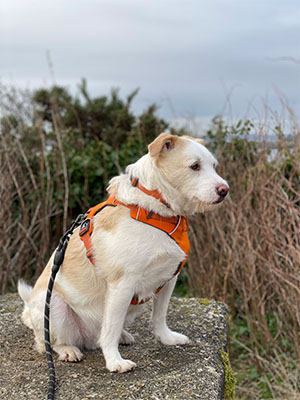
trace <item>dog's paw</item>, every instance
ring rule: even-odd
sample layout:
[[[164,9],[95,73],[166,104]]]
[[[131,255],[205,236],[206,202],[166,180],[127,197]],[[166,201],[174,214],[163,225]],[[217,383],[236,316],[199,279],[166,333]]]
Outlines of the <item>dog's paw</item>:
[[[124,345],[129,345],[133,344],[135,340],[133,336],[130,333],[123,329],[119,342],[119,344]]]
[[[182,334],[172,331],[169,329],[158,333],[155,336],[160,340],[162,344],[167,345],[183,345],[188,343],[190,339],[186,336]]]
[[[109,362],[106,363],[106,368],[111,372],[124,373],[129,371],[136,367],[136,363],[132,362],[133,361],[122,359],[118,359],[120,360],[117,360]]]
[[[53,350],[57,352],[59,356],[57,360],[68,362],[77,362],[82,360],[83,356],[81,352],[77,347],[73,346],[65,346],[61,345],[59,346],[55,346],[54,345]]]

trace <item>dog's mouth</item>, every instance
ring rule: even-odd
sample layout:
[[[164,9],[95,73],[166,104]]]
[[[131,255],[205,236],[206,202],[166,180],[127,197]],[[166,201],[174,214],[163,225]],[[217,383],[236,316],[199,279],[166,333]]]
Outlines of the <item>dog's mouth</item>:
[[[200,212],[212,211],[215,207],[217,207],[221,205],[225,199],[227,197],[218,196],[220,197],[216,200],[212,201],[207,201],[207,202],[197,199],[197,213]]]
[[[217,200],[212,203],[213,204],[218,204],[222,203],[225,199],[225,197],[220,196]]]

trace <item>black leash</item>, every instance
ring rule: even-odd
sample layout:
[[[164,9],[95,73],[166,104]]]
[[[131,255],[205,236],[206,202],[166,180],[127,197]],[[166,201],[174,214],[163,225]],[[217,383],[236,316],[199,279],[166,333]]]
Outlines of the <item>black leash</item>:
[[[49,280],[45,304],[44,315],[44,336],[46,352],[46,356],[48,364],[49,372],[49,379],[47,400],[54,400],[55,386],[55,371],[52,354],[52,350],[50,342],[50,329],[49,325],[50,319],[50,304],[54,282],[58,271],[60,267],[63,262],[65,253],[70,237],[73,233],[74,229],[80,225],[85,218],[86,214],[80,214],[72,223],[70,227],[62,237],[59,241],[59,244],[56,250],[53,263],[51,275]]]

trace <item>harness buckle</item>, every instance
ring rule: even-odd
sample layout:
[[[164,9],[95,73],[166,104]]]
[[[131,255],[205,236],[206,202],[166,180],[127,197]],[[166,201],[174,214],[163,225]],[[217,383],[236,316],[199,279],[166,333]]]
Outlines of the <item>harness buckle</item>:
[[[90,227],[90,219],[88,219],[84,220],[81,224],[79,234],[81,236],[82,236],[88,232]]]
[[[146,218],[149,219],[151,219],[153,214],[153,213],[152,209],[148,214]]]
[[[135,177],[131,178],[131,185],[134,187],[136,187],[139,181],[139,179],[140,178]]]

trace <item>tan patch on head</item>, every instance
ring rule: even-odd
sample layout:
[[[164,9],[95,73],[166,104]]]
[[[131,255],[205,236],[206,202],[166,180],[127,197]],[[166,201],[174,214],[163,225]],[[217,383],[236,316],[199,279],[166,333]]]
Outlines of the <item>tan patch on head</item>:
[[[169,183],[174,189],[181,191],[183,185],[189,178],[188,159],[189,157],[187,153],[186,148],[190,143],[189,139],[182,137],[178,137],[174,146],[171,150],[161,152],[154,160],[157,167],[160,171],[160,173],[165,181]]]
[[[149,143],[148,149],[151,157],[157,157],[162,153],[170,150],[174,147],[176,143],[179,138],[178,136],[165,133],[161,133],[150,145]]]
[[[200,144],[204,144],[204,139],[200,138],[195,138],[187,135],[183,135],[185,136],[182,136],[182,138],[186,138],[194,141]]]
[[[165,133],[161,133],[148,147],[149,152],[150,156],[156,159],[156,160],[161,157],[168,156],[168,154],[175,153],[174,149],[175,150],[179,151],[183,149],[185,141],[185,139],[191,140],[200,144],[204,144],[204,140],[200,138],[196,138],[186,135],[182,136],[178,136]]]
[[[177,137],[177,139],[175,143],[172,147],[167,150],[162,151],[159,155],[155,157],[155,162],[158,167],[161,168],[169,170],[169,168],[182,165],[183,161],[183,159],[187,156],[184,154],[184,150],[188,142],[187,140],[181,137]]]

